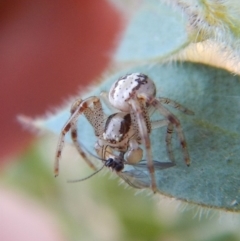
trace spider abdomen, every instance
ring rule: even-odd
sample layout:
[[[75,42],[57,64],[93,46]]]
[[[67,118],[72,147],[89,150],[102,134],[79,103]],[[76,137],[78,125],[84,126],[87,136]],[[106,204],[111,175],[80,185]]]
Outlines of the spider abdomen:
[[[147,98],[150,97],[150,98],[155,97],[156,93],[156,87],[154,83],[147,75],[140,73],[133,73],[122,77],[117,80],[112,86],[109,92],[109,100],[112,106],[119,110],[120,110],[124,112],[129,112],[130,108],[129,103],[128,105],[128,100],[135,98],[140,94],[144,94]]]

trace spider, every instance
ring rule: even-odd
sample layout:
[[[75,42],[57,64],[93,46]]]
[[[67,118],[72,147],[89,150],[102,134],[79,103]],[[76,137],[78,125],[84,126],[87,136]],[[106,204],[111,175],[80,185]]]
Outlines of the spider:
[[[193,115],[193,112],[174,101],[167,98],[160,97],[156,98],[156,87],[153,81],[147,75],[140,73],[132,73],[124,76],[115,81],[111,87],[109,93],[102,93],[103,98],[108,106],[119,111],[111,115],[105,120],[105,116],[100,99],[100,97],[94,96],[88,98],[84,100],[78,99],[74,102],[71,108],[71,116],[62,129],[57,149],[55,161],[55,176],[57,176],[59,171],[59,161],[64,143],[64,138],[66,133],[71,129],[71,137],[76,148],[82,157],[90,167],[96,170],[96,166],[92,162],[87,156],[81,145],[78,141],[77,122],[79,115],[84,114],[87,119],[94,129],[97,140],[95,147],[96,152],[101,159],[106,161],[105,165],[112,168],[117,172],[121,171],[125,164],[133,165],[139,163],[142,159],[142,150],[140,145],[145,146],[146,161],[150,176],[151,182],[151,187],[154,193],[157,189],[154,171],[154,167],[155,163],[152,158],[150,135],[152,129],[167,126],[166,141],[167,151],[171,162],[175,163],[171,142],[173,131],[175,127],[181,146],[185,162],[189,167],[190,163],[190,159],[185,138],[181,126],[180,122],[177,117],[168,110],[163,104],[167,104],[189,115]],[[150,121],[151,112],[156,110],[165,118],[157,121]],[[115,152],[119,152],[120,162],[116,158]],[[122,167],[117,171],[115,167],[121,165],[121,160],[123,163]],[[109,162],[112,158],[113,162]],[[112,164],[117,162],[117,165]]]

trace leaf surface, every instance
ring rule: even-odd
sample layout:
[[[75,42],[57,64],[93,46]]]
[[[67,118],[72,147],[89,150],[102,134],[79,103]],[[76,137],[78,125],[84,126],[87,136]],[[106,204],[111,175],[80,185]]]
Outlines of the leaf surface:
[[[143,65],[114,74],[108,78],[96,88],[83,96],[82,99],[94,95],[99,95],[102,90],[108,90],[113,82],[126,73],[137,72],[145,73],[155,81],[157,88],[157,96],[166,97],[175,100],[195,112],[195,116],[188,116],[168,106],[165,106],[180,119],[186,139],[191,159],[191,164],[189,168],[185,165],[182,152],[177,135],[174,132],[173,139],[173,147],[176,160],[176,166],[166,169],[156,171],[156,175],[159,192],[165,195],[189,202],[198,204],[209,207],[212,207],[234,211],[240,211],[240,127],[239,123],[240,115],[240,76],[235,76],[224,70],[199,64],[185,63],[171,65]],[[166,150],[165,136],[166,132],[166,127],[153,130],[151,136],[154,161],[166,162],[169,160]],[[41,128],[59,134],[62,127],[70,116],[69,109],[64,109],[46,120],[41,122]],[[96,138],[91,126],[86,120],[84,116],[81,116],[78,123],[79,139],[87,148],[93,152],[93,148]],[[152,119],[164,119],[155,112]],[[145,169],[148,176],[147,165]],[[66,139],[70,140],[69,135]],[[144,170],[143,166],[140,170]]]

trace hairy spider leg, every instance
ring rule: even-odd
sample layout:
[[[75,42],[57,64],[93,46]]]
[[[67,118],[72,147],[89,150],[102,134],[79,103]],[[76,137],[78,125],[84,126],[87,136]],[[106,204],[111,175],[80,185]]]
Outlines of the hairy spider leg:
[[[171,161],[171,162],[175,163],[175,159],[173,154],[172,141],[172,135],[174,128],[173,124],[170,122],[169,121],[167,128],[167,132],[165,140],[166,142],[167,151],[169,158]]]
[[[175,101],[168,98],[160,97],[158,98],[157,98],[159,102],[163,104],[167,104],[175,108],[184,113],[188,115],[194,115],[194,112],[185,107],[179,103]]]
[[[85,152],[82,148],[79,142],[78,141],[78,137],[77,122],[77,118],[75,122],[74,120],[71,124],[71,137],[74,145],[81,157],[85,160],[89,167],[93,169],[93,170],[97,170],[97,168],[87,156]],[[71,108],[71,114],[74,114],[79,106],[83,101],[81,99],[77,99],[73,104]],[[86,117],[86,113],[89,113],[90,111],[90,115],[93,111],[88,107],[87,106],[83,113]],[[94,106],[94,101],[93,104]]]
[[[82,148],[79,142],[78,141],[78,136],[77,125],[77,121],[73,122],[72,121],[71,128],[71,137],[74,145],[80,155],[88,165],[88,166],[94,170],[97,170],[97,168],[90,160],[87,156],[85,152]]]
[[[57,150],[55,158],[54,169],[55,176],[58,176],[59,170],[59,162],[64,144],[65,141],[64,141],[66,133],[72,128],[72,137],[74,137],[74,144],[76,144],[77,140],[76,124],[79,116],[80,115],[92,104],[94,105],[95,103],[100,102],[99,98],[98,98],[94,96],[86,99],[82,101],[80,99],[75,102],[74,103],[71,109],[71,112],[72,114],[62,129],[60,134],[59,141],[57,146]],[[89,164],[91,168],[96,169],[92,162],[88,159],[87,158],[85,153],[82,149],[79,143],[77,145],[78,150],[80,154],[84,159]],[[78,105],[77,101],[78,102],[80,103]]]
[[[183,106],[179,103],[175,101],[168,98],[160,97],[158,99],[160,103],[167,104],[171,106],[188,115],[194,115],[194,112]],[[166,142],[167,150],[169,157],[172,162],[175,162],[175,159],[173,154],[172,143],[172,135],[174,127],[172,123],[170,121],[168,124],[166,138]]]
[[[153,98],[152,100],[149,100],[149,103],[157,109],[161,115],[162,115],[174,126],[175,126],[178,137],[180,141],[181,146],[183,151],[184,158],[186,165],[190,166],[190,159],[184,134],[183,133],[182,128],[180,122],[177,117],[164,107],[157,98]],[[172,148],[170,142],[171,144],[171,134],[172,136],[173,129],[172,127],[168,125],[167,138],[166,136],[167,147],[169,152],[169,156],[171,156],[171,150]],[[176,103],[173,101],[169,103]],[[182,107],[185,109],[187,108]]]
[[[142,98],[137,98],[136,96],[136,98],[128,100],[128,102],[131,106],[132,107],[130,113],[131,113],[131,117],[136,130],[136,132],[140,132],[139,134],[142,142],[145,147],[146,151],[147,166],[150,174],[151,180],[151,187],[153,192],[156,193],[157,189],[156,181],[155,177],[155,173],[152,155],[151,144],[150,138],[149,134],[151,130],[151,123],[148,116],[146,107],[145,102]]]

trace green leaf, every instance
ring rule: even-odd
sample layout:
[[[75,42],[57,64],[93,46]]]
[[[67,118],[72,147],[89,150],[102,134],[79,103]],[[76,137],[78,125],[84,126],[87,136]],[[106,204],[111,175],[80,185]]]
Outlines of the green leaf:
[[[152,59],[164,59],[177,52],[189,44],[188,35],[186,29],[186,22],[180,12],[176,12],[170,7],[160,2],[161,1],[149,0],[151,1],[146,1],[136,13],[129,24],[126,30],[115,55],[115,61],[134,61],[143,62]]]
[[[189,202],[205,206],[234,211],[240,211],[240,129],[239,121],[240,115],[240,76],[234,76],[227,71],[199,64],[186,63],[171,65],[148,65],[140,66],[117,73],[108,78],[99,86],[92,91],[84,95],[83,98],[93,95],[99,96],[101,90],[108,90],[113,82],[118,78],[124,74],[132,72],[141,72],[150,76],[155,82],[157,86],[157,96],[166,97],[170,98],[182,104],[195,112],[194,116],[186,115],[170,107],[165,106],[178,117],[181,122],[183,129],[186,138],[191,159],[191,164],[189,168],[185,165],[182,152],[177,135],[173,135],[173,143],[174,153],[176,160],[176,166],[163,170],[156,171],[156,175],[159,192],[165,195]],[[153,130],[151,137],[152,143],[154,160],[165,162],[169,161],[166,149],[165,137],[166,131],[166,127]],[[67,108],[48,119],[42,122],[35,122],[41,124],[41,128],[58,134],[70,115],[69,108]],[[90,125],[82,115],[78,122],[79,134],[79,140],[86,148],[94,153],[93,148],[96,138]],[[150,180],[146,164],[142,169]],[[155,112],[153,118],[160,118]]]

